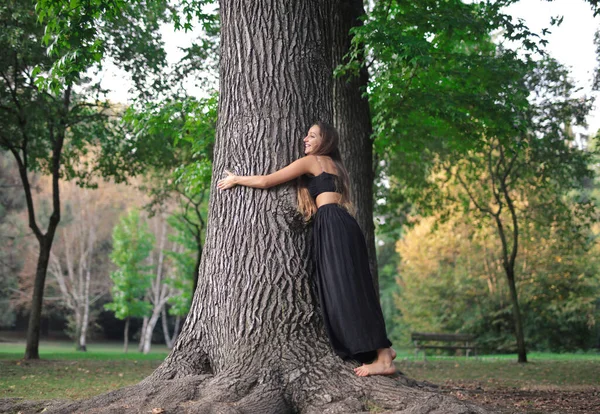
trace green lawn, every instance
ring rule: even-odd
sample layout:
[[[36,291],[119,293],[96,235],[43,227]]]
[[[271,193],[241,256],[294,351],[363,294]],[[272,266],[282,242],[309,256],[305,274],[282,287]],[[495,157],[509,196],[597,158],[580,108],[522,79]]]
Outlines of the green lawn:
[[[151,373],[164,359],[169,354],[165,345],[153,345],[150,353],[145,355],[137,351],[137,342],[130,343],[129,352],[124,354],[122,343],[109,343],[89,344],[87,352],[77,352],[71,342],[40,341],[40,361],[28,361],[22,360],[26,343],[0,343],[0,397],[25,397],[29,399],[38,399],[61,398],[78,399],[95,395],[136,383]]]
[[[40,341],[39,350],[41,360],[42,359],[78,360],[83,359],[110,360],[162,360],[168,355],[169,349],[164,345],[152,345],[152,349],[150,353],[145,355],[137,351],[138,342],[130,343],[128,353],[123,353],[123,343],[108,342],[88,344],[88,352],[77,352],[73,343],[64,341]],[[0,360],[13,359],[22,359],[25,351],[25,342],[16,342],[6,343],[0,342]]]
[[[41,341],[40,346],[40,361],[23,361],[24,343],[0,343],[0,397],[25,397],[29,399],[65,398],[77,399],[91,396],[136,383],[151,373],[169,353],[165,346],[154,346],[151,353],[144,355],[138,352],[136,343],[131,344],[129,354],[122,353],[122,344],[90,344],[87,352],[77,352],[71,343],[47,342]],[[600,384],[600,354],[566,354],[532,353],[528,355],[530,363],[522,365],[516,363],[516,355],[481,356],[476,358],[428,356],[427,361],[415,360],[412,350],[399,350],[397,361],[399,369],[410,377],[438,384],[479,384],[485,389],[511,388],[526,389],[561,389],[566,390],[595,387]]]

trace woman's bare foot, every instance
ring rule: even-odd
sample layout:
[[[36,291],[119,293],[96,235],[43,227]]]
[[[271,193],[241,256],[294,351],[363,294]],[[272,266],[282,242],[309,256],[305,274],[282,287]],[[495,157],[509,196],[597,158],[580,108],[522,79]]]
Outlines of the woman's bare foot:
[[[396,359],[397,355],[396,351],[392,348],[390,347],[391,352],[391,356],[392,360]]]
[[[396,369],[392,359],[395,357],[395,351],[391,348],[383,348],[378,350],[378,357],[373,363],[369,364],[364,364],[361,366],[354,369],[355,373],[359,376],[382,375],[391,375],[395,373]]]

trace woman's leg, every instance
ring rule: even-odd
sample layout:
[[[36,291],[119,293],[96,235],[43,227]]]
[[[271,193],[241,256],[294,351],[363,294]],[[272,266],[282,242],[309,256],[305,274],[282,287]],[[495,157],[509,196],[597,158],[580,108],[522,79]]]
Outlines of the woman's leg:
[[[372,363],[363,365],[354,369],[355,373],[359,376],[380,375],[390,375],[396,373],[396,369],[393,360],[395,356],[395,351],[391,348],[382,348],[377,350],[377,359]]]

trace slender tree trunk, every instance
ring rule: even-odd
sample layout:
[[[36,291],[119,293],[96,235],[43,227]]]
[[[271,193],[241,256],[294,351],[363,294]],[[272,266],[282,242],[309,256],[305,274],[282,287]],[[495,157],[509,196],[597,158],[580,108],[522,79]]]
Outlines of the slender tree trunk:
[[[89,223],[88,229],[87,246],[85,250],[85,254],[82,255],[80,260],[85,264],[83,270],[85,275],[84,279],[83,298],[83,318],[81,324],[81,332],[79,338],[79,344],[78,349],[82,351],[87,351],[87,336],[89,321],[90,299],[91,272],[95,241],[96,241],[96,232],[97,217],[93,216],[93,223]]]
[[[173,345],[176,341],[178,337],[181,323],[181,318],[178,314],[175,319],[173,336],[172,339],[172,346],[170,347],[171,349]]]
[[[36,271],[32,301],[27,332],[27,341],[24,359],[39,359],[39,350],[40,328],[41,314],[45,283],[51,248],[52,238],[47,235],[42,238],[39,244],[39,253]]]
[[[518,236],[518,227],[513,227],[513,244],[510,256],[508,244],[506,238],[506,232],[500,214],[494,215],[502,245],[502,261],[509,287],[511,303],[512,305],[513,320],[515,328],[515,336],[517,344],[518,363],[527,363],[526,348],[522,318],[518,298],[515,279],[515,270],[514,272]]]
[[[356,218],[366,238],[371,272],[376,290],[378,292],[378,278],[373,216],[373,208],[374,204],[373,195],[374,177],[371,115],[368,100],[363,94],[366,90],[368,82],[368,69],[362,65],[358,76],[350,76],[336,77],[333,82],[333,101],[334,123],[340,134],[340,148],[344,161],[349,173],[351,185],[351,196],[356,208]],[[363,25],[359,17],[364,15],[363,0],[334,0],[332,32],[332,40],[333,44],[332,57],[333,68],[343,63],[343,57],[348,53],[352,38],[349,32],[352,27]]]
[[[168,349],[172,349],[173,345],[173,341],[171,338],[168,325],[168,315],[166,310],[166,306],[163,306],[162,310],[161,311],[161,320],[165,342],[166,345]]]
[[[138,351],[142,353],[145,345],[146,333],[146,331],[148,324],[149,317],[145,316],[143,318],[143,322],[140,335],[138,346]]]
[[[83,316],[81,324],[81,333],[80,331],[78,350],[83,351],[87,351],[86,340],[87,342],[87,335],[89,320],[89,296],[91,277],[91,273],[88,267],[86,271],[85,284],[83,302]]]
[[[50,253],[56,229],[60,221],[60,199],[59,186],[60,156],[64,139],[64,131],[61,131],[56,138],[53,150],[52,165],[52,191],[53,211],[50,217],[46,234],[42,235],[35,221],[33,206],[31,199],[31,190],[27,178],[27,173],[26,168],[20,168],[21,176],[26,178],[23,181],[27,196],[30,225],[38,239],[39,247],[39,255],[37,264],[33,295],[27,334],[27,340],[24,359],[39,359],[39,345],[40,323],[42,309],[45,281],[50,257]]]
[[[504,269],[506,270],[509,287],[513,313],[513,317],[515,325],[515,334],[517,343],[518,363],[527,363],[526,346],[524,338],[524,333],[521,314],[515,281],[514,269]]]
[[[503,236],[503,247],[505,247],[505,252],[504,257],[506,274],[508,279],[514,318],[515,322],[515,332],[517,341],[518,363],[527,363],[526,348],[522,318],[518,298],[515,279],[515,263],[519,246],[519,228],[517,214],[510,194],[507,186],[506,177],[512,166],[512,160],[507,170],[507,174],[500,181],[500,186],[510,212],[512,221],[512,246],[509,257],[507,252],[505,239]],[[504,152],[500,145],[500,152],[502,163],[506,166],[505,161]]]
[[[157,322],[160,316],[161,310],[164,306],[159,309],[155,308],[151,316],[148,321],[144,334],[145,336],[143,349],[143,353],[146,354],[151,351],[151,345],[152,335]]]
[[[127,316],[125,325],[124,330],[124,352],[127,353],[128,351],[128,342],[129,330],[130,318],[131,317]]]
[[[39,247],[39,254],[36,271],[29,322],[27,332],[27,340],[24,359],[39,359],[39,334],[45,282],[52,244],[61,217],[59,184],[61,155],[65,136],[65,120],[60,118],[57,127],[53,125],[48,125],[48,132],[50,136],[50,140],[53,144],[50,168],[52,175],[52,213],[50,217],[46,234],[42,234],[36,221],[31,190],[27,174],[27,153],[23,145],[23,159],[20,158],[16,150],[11,150],[16,158],[26,197],[30,227],[38,239]],[[69,108],[72,85],[68,85],[64,94],[62,112],[66,116]]]
[[[310,233],[297,212],[294,185],[286,184],[267,190],[236,187],[229,191],[212,190],[209,206],[207,233],[196,294],[182,330],[171,353],[154,373],[138,384],[84,401],[70,402],[54,408],[51,412],[83,412],[91,406],[98,413],[123,412],[130,406],[143,413],[159,407],[166,412],[207,413],[315,414],[365,412],[371,407],[407,413],[481,413],[485,411],[452,397],[408,387],[416,383],[404,377],[357,377],[352,369],[358,362],[343,361],[331,352],[311,285],[313,270]],[[326,0],[284,1],[250,0],[222,0],[220,4],[221,20],[220,98],[212,186],[213,190],[225,167],[243,175],[270,173],[302,156],[302,138],[313,121],[332,119],[331,38],[331,2]]]

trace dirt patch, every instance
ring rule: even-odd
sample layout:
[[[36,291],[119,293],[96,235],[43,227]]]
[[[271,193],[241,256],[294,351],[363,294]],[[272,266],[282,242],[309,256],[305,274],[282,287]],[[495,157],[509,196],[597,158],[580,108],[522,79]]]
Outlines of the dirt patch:
[[[571,387],[567,389],[552,389],[548,387],[538,387],[531,389],[507,388],[485,389],[478,384],[448,381],[439,387],[442,392],[453,395],[462,400],[469,400],[484,406],[499,409],[504,413],[549,414],[600,414],[600,387],[582,387],[578,389]]]

